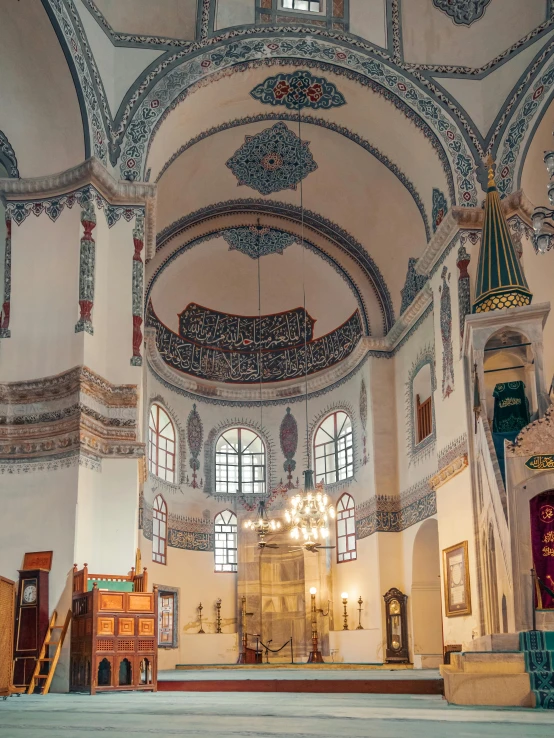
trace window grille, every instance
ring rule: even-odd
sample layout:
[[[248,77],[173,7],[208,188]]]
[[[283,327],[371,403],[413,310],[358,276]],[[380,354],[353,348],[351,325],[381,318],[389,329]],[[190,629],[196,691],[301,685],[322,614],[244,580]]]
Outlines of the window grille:
[[[340,563],[347,561],[356,560],[357,554],[355,520],[355,505],[354,500],[351,495],[344,493],[338,501],[336,512],[337,542],[337,561]]]
[[[151,404],[149,420],[149,471],[163,480],[171,483],[175,483],[175,428],[167,412],[159,404]]]
[[[216,494],[236,493],[249,494],[264,494],[266,490],[265,473],[265,447],[261,438],[255,433],[247,429],[238,427],[227,430],[219,438],[216,445]]]
[[[322,481],[327,484],[331,484],[351,478],[354,474],[353,457],[353,436],[351,419],[344,411],[337,411],[326,417],[320,424],[316,432],[314,441],[315,478],[318,483]]]
[[[215,544],[215,572],[237,572],[237,517],[232,511],[226,510],[216,516],[214,522]]]
[[[167,539],[167,506],[161,495],[158,495],[154,501],[152,513],[152,560],[157,563],[166,564]]]

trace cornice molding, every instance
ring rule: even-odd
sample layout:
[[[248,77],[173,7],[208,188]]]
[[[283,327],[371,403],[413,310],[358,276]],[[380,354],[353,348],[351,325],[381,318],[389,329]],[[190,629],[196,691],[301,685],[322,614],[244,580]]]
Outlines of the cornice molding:
[[[0,178],[0,194],[4,196],[7,201],[25,199],[46,198],[67,193],[80,187],[90,184],[96,187],[100,193],[110,204],[133,205],[147,204],[148,200],[156,197],[157,188],[155,184],[142,182],[133,182],[115,179],[101,161],[95,157],[91,157],[76,166],[61,172],[50,175],[30,178]]]
[[[381,338],[376,338],[369,336],[362,339],[365,349],[372,352],[383,352],[383,354],[389,354],[395,350],[407,334],[413,327],[431,304],[433,300],[433,294],[430,285],[427,283],[417,295],[410,305],[398,319],[385,337]]]
[[[68,194],[84,186],[92,185],[109,204],[126,206],[137,205],[144,205],[146,218],[145,237],[147,253],[153,252],[155,248],[156,228],[156,207],[157,185],[152,183],[116,180],[100,160],[95,157],[90,157],[78,165],[65,171],[50,175],[30,178],[0,178],[0,197],[7,202],[16,201],[30,201]]]
[[[468,465],[468,458],[467,454],[463,454],[442,469],[429,480],[430,485],[434,491],[435,490],[442,486],[464,470]]]
[[[481,230],[484,222],[484,209],[454,206],[446,215],[420,257],[415,268],[416,272],[421,275],[429,275],[445,250],[459,231],[466,230]],[[501,202],[507,218],[517,214],[528,224],[530,224],[534,206],[521,189],[505,197]]]

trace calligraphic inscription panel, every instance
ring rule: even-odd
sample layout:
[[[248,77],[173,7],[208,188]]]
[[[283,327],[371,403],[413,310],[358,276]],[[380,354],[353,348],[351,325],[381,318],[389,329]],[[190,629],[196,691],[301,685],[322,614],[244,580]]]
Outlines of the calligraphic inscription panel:
[[[232,315],[211,310],[191,302],[179,316],[179,332],[181,337],[202,346],[222,350],[254,352],[261,350],[266,350],[299,347],[313,339],[313,331],[315,320],[309,316],[303,308],[261,317]]]
[[[554,454],[551,455],[536,455],[531,457],[525,462],[525,466],[533,471],[554,470]]]
[[[156,347],[163,361],[169,366],[179,371],[208,380],[229,383],[245,383],[274,382],[296,379],[330,368],[346,358],[354,351],[363,334],[361,318],[358,310],[342,325],[330,333],[298,347],[268,350],[257,353],[246,351],[229,351],[203,346],[177,335],[159,321],[150,303],[147,315],[147,326],[156,328]]]

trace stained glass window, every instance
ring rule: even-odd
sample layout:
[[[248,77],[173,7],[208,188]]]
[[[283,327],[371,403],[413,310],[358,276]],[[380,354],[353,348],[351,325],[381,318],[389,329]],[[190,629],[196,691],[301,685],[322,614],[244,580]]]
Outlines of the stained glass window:
[[[167,412],[159,404],[151,404],[149,420],[149,471],[163,480],[173,483],[175,482],[175,428]]]
[[[354,472],[353,461],[353,436],[351,419],[344,411],[336,411],[324,419],[320,424],[316,432],[314,442],[315,476],[316,482],[322,482],[329,484],[348,479],[352,477]]]
[[[216,516],[214,522],[215,544],[215,572],[237,572],[237,517],[231,510],[226,510]]]
[[[266,489],[265,482],[265,447],[263,441],[257,434],[250,430],[238,427],[227,430],[219,438],[216,445],[216,493],[221,494],[233,493],[252,494],[264,494]]]
[[[167,506],[162,496],[158,495],[154,501],[152,513],[152,560],[162,564],[166,564],[167,539]]]
[[[346,493],[341,496],[337,504],[336,513],[337,539],[337,560],[339,563],[357,559],[355,522],[355,505],[354,500],[351,495]]]

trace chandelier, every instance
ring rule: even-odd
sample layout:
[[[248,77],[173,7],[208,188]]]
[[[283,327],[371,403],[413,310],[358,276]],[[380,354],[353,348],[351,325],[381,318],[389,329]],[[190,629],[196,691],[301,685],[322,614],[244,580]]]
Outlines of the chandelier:
[[[281,521],[269,520],[267,515],[266,504],[264,500],[260,500],[259,505],[258,503],[257,519],[246,521],[244,525],[245,529],[256,532],[259,537],[262,538],[269,533],[278,531],[281,527]]]
[[[290,499],[290,509],[286,510],[285,517],[290,526],[291,537],[297,541],[302,537],[304,543],[315,544],[319,539],[326,540],[329,535],[329,520],[335,518],[335,510],[328,497],[321,489],[313,490],[313,471],[307,469],[304,473],[305,481],[305,489]]]

